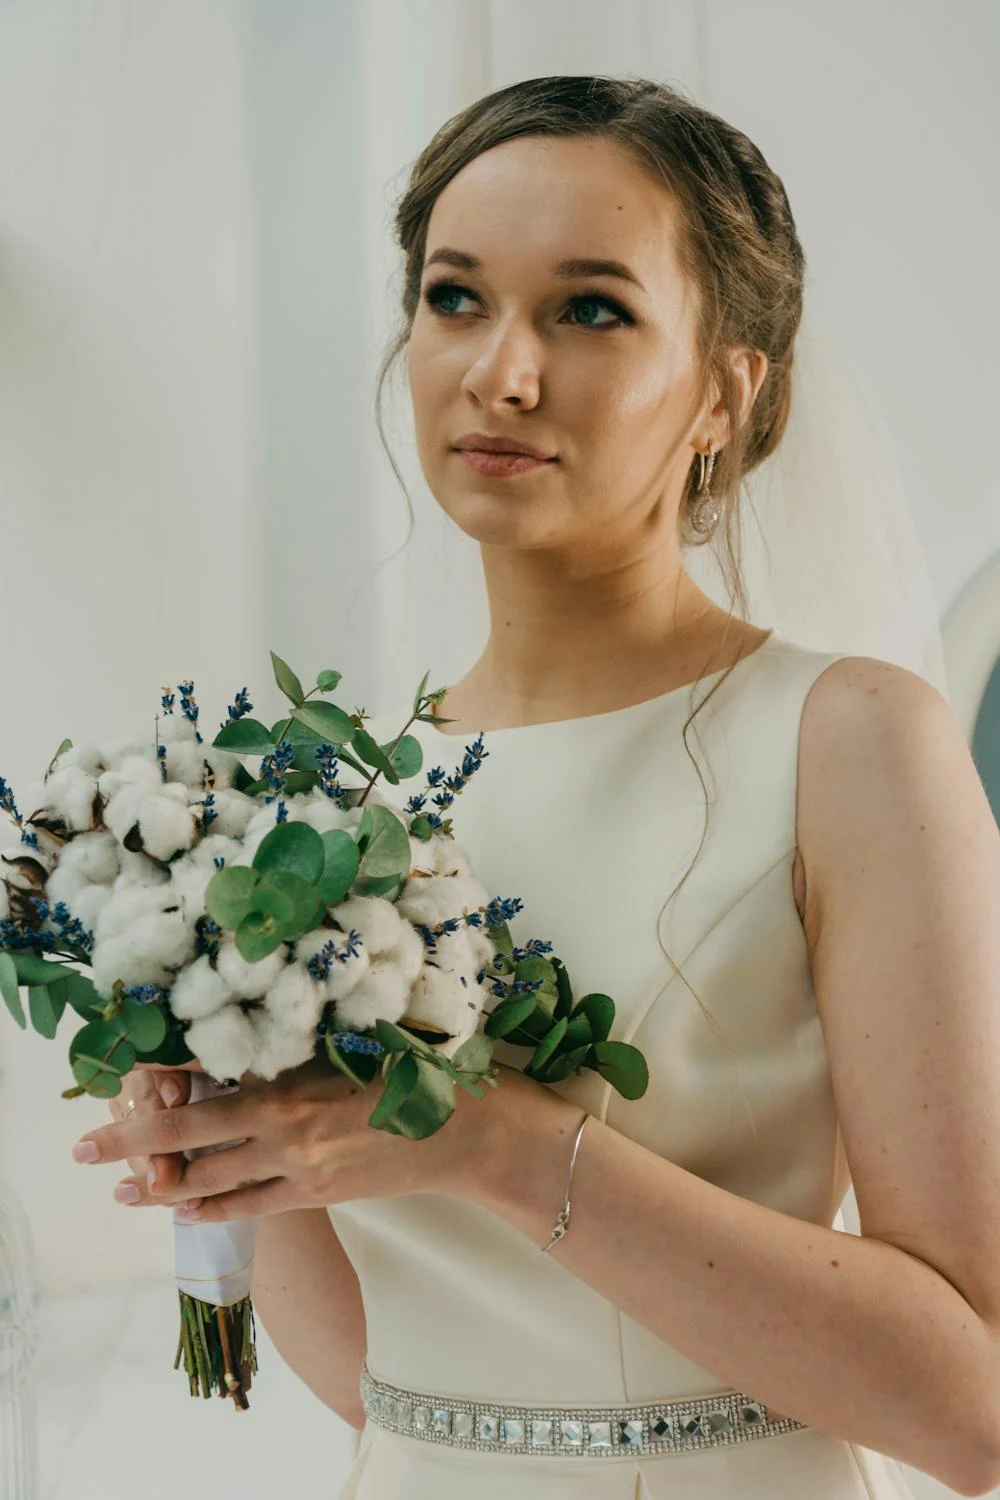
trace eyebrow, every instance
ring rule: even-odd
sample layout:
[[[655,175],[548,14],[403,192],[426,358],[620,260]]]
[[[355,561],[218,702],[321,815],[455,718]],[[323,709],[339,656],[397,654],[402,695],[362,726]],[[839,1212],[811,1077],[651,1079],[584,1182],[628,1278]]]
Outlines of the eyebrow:
[[[564,259],[552,267],[553,274],[560,278],[569,279],[598,276],[612,277],[627,281],[645,292],[646,288],[632,270],[625,263],[612,259],[584,258]],[[479,271],[483,270],[483,263],[477,256],[446,246],[436,249],[425,262],[424,270],[436,263],[443,263],[462,270]]]

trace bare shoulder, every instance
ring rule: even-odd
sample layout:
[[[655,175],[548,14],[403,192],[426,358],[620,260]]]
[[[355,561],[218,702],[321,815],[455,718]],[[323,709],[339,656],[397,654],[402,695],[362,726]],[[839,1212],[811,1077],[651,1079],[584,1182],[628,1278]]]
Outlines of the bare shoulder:
[[[813,682],[803,705],[799,735],[794,880],[796,905],[804,922],[817,920],[819,888],[825,872],[835,874],[843,851],[844,818],[874,816],[899,787],[901,773],[928,778],[957,772],[967,780],[975,771],[962,729],[945,697],[928,680],[895,663],[864,656],[846,656],[826,667]]]

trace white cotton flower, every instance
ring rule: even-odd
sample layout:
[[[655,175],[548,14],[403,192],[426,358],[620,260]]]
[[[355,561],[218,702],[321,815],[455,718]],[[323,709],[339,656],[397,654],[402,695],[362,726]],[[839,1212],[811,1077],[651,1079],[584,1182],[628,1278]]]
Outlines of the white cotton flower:
[[[152,857],[167,863],[180,851],[190,849],[198,837],[199,822],[196,812],[189,807],[166,795],[144,797],[138,808],[137,822],[143,849]],[[169,790],[169,784],[162,789],[165,795]]]
[[[209,955],[203,953],[192,963],[183,968],[174,980],[169,998],[169,1005],[173,1015],[182,1020],[200,1020],[217,1013],[225,1005],[232,1003],[236,998],[230,988],[212,966]]]
[[[232,936],[226,935],[219,940],[216,964],[218,971],[235,995],[241,999],[261,999],[275,982],[288,962],[289,950],[287,944],[282,943],[271,953],[259,960],[250,962],[241,955]]]
[[[412,877],[406,882],[396,904],[399,913],[410,922],[434,927],[447,918],[458,917],[487,905],[489,900],[488,893],[481,883],[470,876],[435,875],[430,877]]]
[[[238,1079],[248,1071],[258,1071],[254,1064],[258,1046],[257,1033],[248,1015],[236,1004],[230,1004],[209,1016],[192,1022],[185,1032],[185,1043],[208,1073],[219,1083]]]
[[[195,921],[205,912],[205,893],[208,885],[216,872],[212,867],[196,860],[192,857],[193,851],[173,861],[170,866],[170,881],[184,907],[185,913],[190,920]]]
[[[242,763],[240,757],[233,752],[208,744],[203,744],[201,748],[202,755],[212,768],[215,779],[215,790],[231,789],[238,769]],[[246,795],[240,792],[240,796]]]
[[[215,813],[209,824],[210,833],[217,835],[222,835],[230,839],[242,839],[256,808],[256,800],[239,791],[216,787],[211,810]],[[206,793],[199,793],[193,805],[198,807],[200,816]]]
[[[120,740],[99,742],[95,748],[97,755],[104,764],[108,772],[118,770],[125,760],[133,757],[148,759],[151,765],[155,763],[153,744],[153,731],[151,724],[149,736],[141,739]]]
[[[299,961],[290,961],[267,991],[264,1007],[280,1026],[298,1031],[315,1031],[326,998],[322,987]]]
[[[353,928],[359,932],[369,953],[373,958],[390,950],[399,940],[403,919],[394,903],[382,897],[353,895],[331,908],[332,914],[345,930],[345,935]]]
[[[429,960],[424,966],[413,987],[406,1013],[409,1020],[414,1024],[421,1022],[464,1039],[476,1031],[483,1002],[482,988],[475,982],[475,976],[455,970],[434,967]]]
[[[152,794],[164,785],[158,765],[153,760],[142,754],[126,754],[119,759],[114,767],[110,768],[97,779],[102,796],[110,802],[123,789],[128,788],[137,793]]]
[[[472,864],[469,855],[453,839],[436,834],[428,843],[434,863],[434,873],[440,876],[454,876],[473,878]]]
[[[79,767],[96,780],[109,768],[99,748],[95,744],[88,745],[72,746],[58,757],[57,765],[61,768]]]
[[[384,956],[398,967],[407,985],[412,986],[420,972],[427,955],[426,946],[422,937],[410,923],[404,921],[401,925],[398,940]]]
[[[348,997],[358,982],[370,970],[372,959],[366,948],[362,945],[341,959],[334,958],[331,962],[329,972],[324,986],[326,998],[337,1002]],[[348,934],[330,934],[337,938],[338,947],[342,948]]]
[[[64,880],[70,880],[110,886],[121,871],[120,847],[111,832],[104,828],[83,833],[69,841],[64,848],[57,867],[52,873],[49,882],[50,891],[54,889],[54,883]],[[56,895],[53,899],[69,899]]]
[[[44,847],[36,848],[18,841],[0,853],[0,880],[5,880],[16,890],[41,895],[50,870],[55,863],[55,855]]]
[[[314,1056],[316,1048],[315,1030],[301,1031],[289,1027],[277,1020],[265,1005],[262,1009],[251,1011],[249,1017],[255,1036],[255,1049],[251,1066],[252,1071],[263,1079],[270,1081],[286,1070],[302,1065]]]
[[[373,1027],[377,1018],[396,1023],[405,1012],[410,994],[410,987],[399,968],[394,962],[383,959],[373,959],[367,973],[360,978],[346,998],[336,1000],[336,1018],[338,1026],[344,1029],[363,1029]]]
[[[162,760],[166,767],[169,782],[182,784],[190,789],[195,788],[201,789],[207,772],[204,764],[203,747],[195,743],[183,741],[165,745]]]
[[[96,883],[81,885],[71,901],[62,896],[57,899],[66,901],[71,917],[76,919],[93,934],[102,912],[113,895],[110,887]],[[51,924],[51,930],[56,931],[55,924]]]
[[[431,846],[433,841],[420,840],[411,834],[409,838],[410,852],[410,869],[409,874],[412,879],[417,871],[424,876],[436,875],[436,858]]]
[[[68,767],[55,771],[38,790],[39,803],[30,813],[31,818],[43,814],[52,819],[62,819],[72,832],[89,832],[95,825],[95,804],[99,804],[98,786],[95,778],[79,767]]]
[[[197,726],[181,714],[175,713],[166,713],[157,720],[157,732],[160,743],[166,746],[187,742],[197,745]]]
[[[119,845],[118,850],[120,865],[120,871],[114,882],[113,890],[118,891],[137,889],[151,889],[167,885],[170,881],[170,871],[140,851],[129,850]]]
[[[177,968],[192,961],[196,951],[196,936],[193,923],[187,920],[176,893],[169,888],[135,889],[114,894],[100,913],[92,958],[92,976],[95,987],[105,998],[111,998],[114,982],[120,979],[125,985],[152,984],[162,987],[170,987]]]

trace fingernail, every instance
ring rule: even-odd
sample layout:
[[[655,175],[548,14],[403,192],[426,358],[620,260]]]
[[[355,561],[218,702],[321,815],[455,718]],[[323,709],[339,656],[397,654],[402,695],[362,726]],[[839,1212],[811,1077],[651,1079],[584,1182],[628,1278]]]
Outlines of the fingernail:
[[[99,1149],[97,1143],[92,1141],[80,1141],[74,1147],[72,1153],[73,1159],[78,1162],[85,1163],[96,1162],[99,1158]]]
[[[200,1220],[202,1212],[198,1209],[186,1209],[179,1205],[174,1209],[178,1219],[182,1222],[194,1222]]]
[[[147,1184],[151,1190],[155,1188],[159,1173],[158,1168],[155,1164],[151,1164],[147,1170]]]
[[[139,1201],[141,1195],[139,1190],[133,1183],[123,1183],[116,1187],[114,1191],[114,1196],[119,1202],[126,1203],[133,1203]]]
[[[161,1095],[167,1107],[172,1107],[177,1104],[181,1096],[181,1092],[177,1083],[173,1080],[168,1080],[164,1082],[161,1091]]]

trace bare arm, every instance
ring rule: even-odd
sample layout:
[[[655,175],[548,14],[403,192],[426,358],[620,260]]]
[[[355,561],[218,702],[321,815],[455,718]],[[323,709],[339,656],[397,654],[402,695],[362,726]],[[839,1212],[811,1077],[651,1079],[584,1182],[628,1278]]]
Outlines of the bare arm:
[[[254,1310],[284,1360],[324,1404],[359,1430],[366,1423],[359,1393],[360,1373],[366,1347],[366,1323],[358,1278],[325,1208],[309,1208],[264,1216],[259,1221],[253,1270],[252,1293]]]

